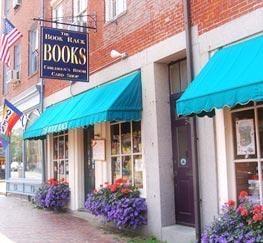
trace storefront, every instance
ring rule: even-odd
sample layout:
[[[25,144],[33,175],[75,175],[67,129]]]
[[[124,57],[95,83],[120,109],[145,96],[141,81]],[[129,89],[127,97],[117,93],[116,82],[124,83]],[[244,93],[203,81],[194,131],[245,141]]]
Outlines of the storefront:
[[[178,115],[185,116],[193,115],[204,116],[206,115],[211,116],[215,115],[217,144],[217,150],[223,149],[217,152],[218,158],[218,181],[219,193],[222,198],[232,198],[238,200],[238,196],[241,191],[247,191],[251,200],[263,204],[262,192],[263,188],[262,177],[263,121],[262,105],[263,95],[262,49],[263,45],[263,36],[261,35],[221,49],[216,52],[178,101],[176,106]],[[225,156],[225,161],[221,158]]]
[[[86,91],[61,102],[48,107],[38,120],[29,127],[24,134],[24,138],[28,142],[36,142],[40,139],[47,138],[47,149],[48,159],[47,164],[48,174],[48,178],[63,179],[69,182],[71,190],[71,209],[77,209],[83,207],[85,198],[87,193],[102,185],[106,182],[111,182],[120,177],[127,179],[128,182],[139,187],[143,191],[143,168],[141,133],[141,113],[142,109],[141,80],[141,76],[139,71],[134,72],[102,85]],[[101,143],[98,152],[99,156],[93,155],[95,145]]]
[[[16,124],[12,130],[9,147],[5,150],[6,154],[5,177],[6,182],[7,192],[28,195],[33,195],[35,191],[39,186],[42,182],[42,155],[41,141],[23,141],[23,133],[25,129],[33,123],[40,116],[39,109],[39,93],[36,85],[31,88],[15,98],[12,102],[16,107],[24,113],[24,116]]]

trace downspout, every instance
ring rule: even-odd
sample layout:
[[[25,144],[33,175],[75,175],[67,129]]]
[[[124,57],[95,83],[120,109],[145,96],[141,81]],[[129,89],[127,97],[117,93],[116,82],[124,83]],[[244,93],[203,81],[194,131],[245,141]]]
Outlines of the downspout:
[[[41,145],[42,163],[42,182],[45,182],[46,180],[46,174],[45,157],[45,139],[42,139],[41,141]],[[42,78],[40,78],[41,87],[40,90],[40,112],[43,113],[44,109],[44,92],[45,88],[44,79]],[[45,17],[44,4],[44,0],[40,0],[40,16],[43,20]],[[40,43],[41,45],[40,37],[39,40],[39,48],[41,49]],[[45,23],[41,21],[41,26]],[[40,30],[39,33],[40,35]]]
[[[198,156],[197,142],[198,142],[196,126],[196,117],[192,117],[194,118],[190,118],[191,126],[191,135],[192,133],[191,139],[193,153],[192,151],[193,165],[192,164],[193,169],[193,179],[194,199],[194,206],[195,224],[196,238],[198,242],[200,242],[201,232],[200,204],[199,184],[199,180]],[[194,75],[193,60],[192,46],[191,23],[191,16],[190,1],[188,0],[183,0],[184,10],[184,22],[186,42],[187,72],[187,78],[190,83],[193,79]]]

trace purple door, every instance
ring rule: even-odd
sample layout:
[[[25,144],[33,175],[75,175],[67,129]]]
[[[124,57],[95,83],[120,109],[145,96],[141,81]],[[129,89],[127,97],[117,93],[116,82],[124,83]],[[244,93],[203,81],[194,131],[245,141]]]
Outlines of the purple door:
[[[194,226],[195,221],[194,216],[194,200],[193,179],[192,160],[191,137],[191,125],[188,120],[188,118],[180,118],[175,119],[175,115],[172,122],[173,142],[173,157],[174,169],[175,201],[175,205],[176,223],[185,225]]]

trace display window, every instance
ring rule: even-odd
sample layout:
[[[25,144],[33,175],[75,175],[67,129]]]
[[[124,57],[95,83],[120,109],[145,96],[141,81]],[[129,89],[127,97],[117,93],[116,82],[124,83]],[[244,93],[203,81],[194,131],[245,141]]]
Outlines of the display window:
[[[52,162],[53,176],[55,179],[60,180],[64,179],[64,180],[68,181],[69,172],[68,157],[68,133],[66,132],[62,132],[53,135],[53,160]]]
[[[110,127],[111,127],[111,154],[112,176],[112,180],[114,181],[119,178],[122,178],[141,189],[143,188],[143,175],[144,165],[142,159],[142,154],[141,131],[141,122],[125,122],[121,123],[112,123]]]
[[[262,177],[263,169],[263,103],[254,103],[252,102],[245,106],[238,106],[231,110],[232,116],[232,122],[234,158],[233,157],[234,163],[236,183],[236,188],[237,198],[241,191],[247,191],[252,202],[263,203],[263,197],[262,193],[263,189]]]

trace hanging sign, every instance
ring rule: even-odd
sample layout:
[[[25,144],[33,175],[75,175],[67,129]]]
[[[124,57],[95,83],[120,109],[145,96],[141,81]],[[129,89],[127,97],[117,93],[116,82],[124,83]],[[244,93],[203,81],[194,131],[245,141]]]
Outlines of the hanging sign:
[[[41,27],[41,54],[40,63],[41,71],[40,78],[57,79],[75,81],[79,81],[88,82],[88,34],[74,31],[59,29],[52,28],[48,27]]]

